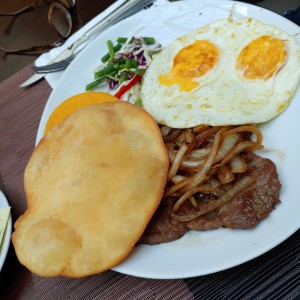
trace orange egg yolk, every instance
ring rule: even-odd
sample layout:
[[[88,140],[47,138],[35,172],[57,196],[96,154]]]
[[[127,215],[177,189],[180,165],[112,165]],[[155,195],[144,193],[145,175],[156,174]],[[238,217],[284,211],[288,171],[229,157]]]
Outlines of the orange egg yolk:
[[[44,133],[46,133],[57,124],[61,122],[70,115],[80,109],[84,107],[89,105],[107,102],[115,102],[119,101],[119,99],[107,93],[101,92],[85,92],[83,93],[77,94],[69,98],[63,102],[53,111],[48,120],[46,126]]]
[[[212,69],[213,69],[216,64],[219,60],[219,51],[217,47],[209,41],[203,40],[198,40],[195,42],[185,47],[179,51],[176,55],[173,60],[173,64],[170,72],[159,76],[159,82],[163,85],[170,86],[174,84],[178,84],[180,88],[180,91],[184,91],[188,92],[200,85],[199,83],[193,79],[204,75]]]
[[[236,68],[243,72],[243,76],[247,79],[261,79],[266,80],[274,75],[274,73],[280,70],[283,66],[287,58],[287,52],[285,46],[284,41],[270,36],[261,36],[248,44],[240,53],[237,60]]]

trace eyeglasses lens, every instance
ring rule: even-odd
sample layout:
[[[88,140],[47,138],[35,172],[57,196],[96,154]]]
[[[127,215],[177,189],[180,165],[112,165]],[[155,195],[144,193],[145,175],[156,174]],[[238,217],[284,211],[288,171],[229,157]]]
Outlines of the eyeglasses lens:
[[[72,18],[68,10],[62,5],[58,3],[53,3],[50,8],[49,10],[48,17],[49,22],[52,27],[60,36],[64,38],[68,37],[71,31],[72,27]]]

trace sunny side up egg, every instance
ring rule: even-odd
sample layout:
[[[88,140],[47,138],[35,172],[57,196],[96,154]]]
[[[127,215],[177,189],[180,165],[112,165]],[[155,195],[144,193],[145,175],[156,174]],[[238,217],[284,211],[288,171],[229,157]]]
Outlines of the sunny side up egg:
[[[235,21],[228,19],[223,19],[207,25],[179,38],[156,55],[145,74],[141,89],[141,97],[144,107],[160,124],[164,124],[174,128],[186,128],[202,124],[215,126],[222,125],[235,125],[266,122],[279,114],[288,106],[298,86],[300,75],[300,48],[292,37],[278,28],[253,19],[240,19]]]

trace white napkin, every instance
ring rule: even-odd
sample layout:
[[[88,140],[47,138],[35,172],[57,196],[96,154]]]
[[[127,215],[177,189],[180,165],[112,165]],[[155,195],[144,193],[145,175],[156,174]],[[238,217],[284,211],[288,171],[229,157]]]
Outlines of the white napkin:
[[[55,56],[59,54],[70,45],[79,37],[82,35],[93,26],[99,22],[100,20],[104,18],[109,14],[115,9],[127,0],[116,0],[112,5],[107,8],[102,12],[91,20],[80,29],[68,38],[66,42],[62,46],[52,49],[48,52],[43,54],[36,59],[35,64],[36,66],[40,66],[48,64]],[[52,73],[46,75],[45,78],[53,89],[55,88],[64,71]],[[168,2],[167,0],[158,0],[155,2],[155,6]]]

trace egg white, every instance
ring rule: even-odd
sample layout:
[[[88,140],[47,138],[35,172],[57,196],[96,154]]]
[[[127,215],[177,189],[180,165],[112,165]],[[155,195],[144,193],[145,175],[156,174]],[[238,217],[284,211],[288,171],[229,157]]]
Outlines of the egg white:
[[[202,124],[217,126],[222,125],[235,125],[266,122],[281,113],[289,104],[299,83],[300,73],[300,48],[292,37],[278,28],[253,19],[240,19],[236,21],[225,19],[207,25],[179,38],[155,56],[144,76],[141,91],[143,106],[160,124],[164,124],[174,128],[186,128]],[[194,79],[200,85],[189,92],[180,91],[178,84],[167,86],[160,83],[158,79],[159,75],[168,73],[172,67],[174,57],[184,47],[197,40],[207,40],[218,47],[220,54],[219,61],[215,67],[203,76]],[[267,80],[249,80],[243,77],[241,73],[236,70],[236,61],[239,54],[246,45],[262,35],[269,35],[284,40],[288,54],[287,60],[282,69]]]

